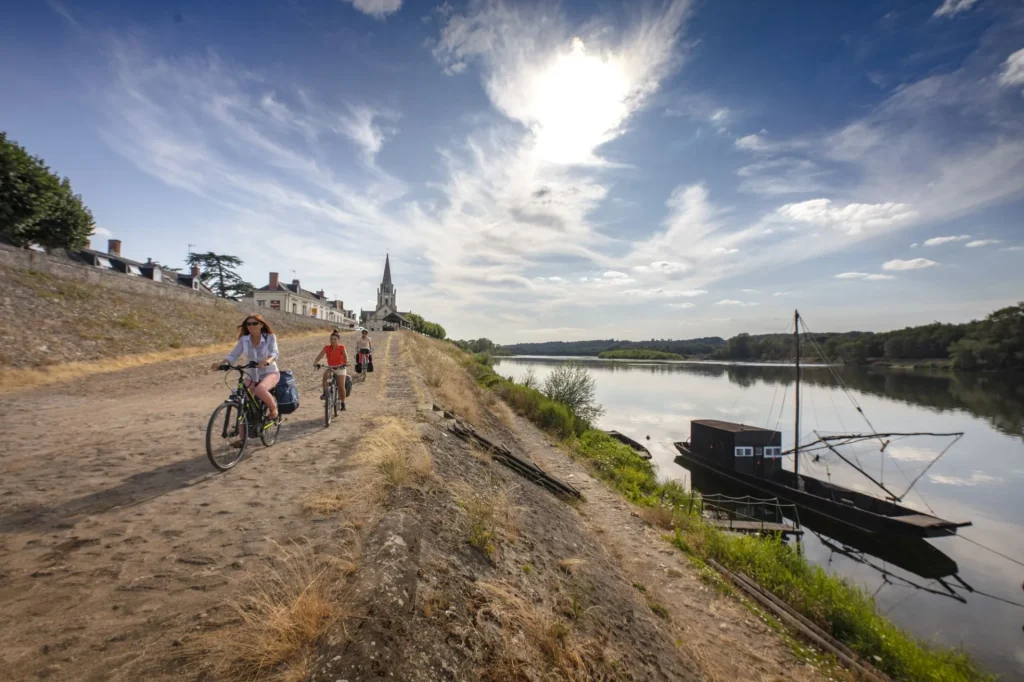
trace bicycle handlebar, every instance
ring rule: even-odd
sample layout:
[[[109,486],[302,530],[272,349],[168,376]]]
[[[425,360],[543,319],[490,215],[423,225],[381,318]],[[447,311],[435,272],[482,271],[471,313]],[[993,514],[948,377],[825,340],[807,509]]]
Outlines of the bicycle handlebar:
[[[241,372],[250,369],[258,368],[258,362],[253,361],[243,366],[233,366],[229,364],[221,364],[219,368],[220,371],[224,371],[235,370]]]
[[[335,369],[347,368],[347,363],[343,363],[343,364],[332,368],[332,367],[322,364],[318,363],[314,365],[314,370],[318,370],[322,369],[326,367],[328,368]]]

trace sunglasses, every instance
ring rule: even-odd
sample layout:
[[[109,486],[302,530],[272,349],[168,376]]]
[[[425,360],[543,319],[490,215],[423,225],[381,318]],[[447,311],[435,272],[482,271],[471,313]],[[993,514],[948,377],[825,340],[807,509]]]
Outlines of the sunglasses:
[[[251,327],[255,326],[259,326],[262,324],[258,321],[248,321],[247,323],[246,321],[246,326]]]

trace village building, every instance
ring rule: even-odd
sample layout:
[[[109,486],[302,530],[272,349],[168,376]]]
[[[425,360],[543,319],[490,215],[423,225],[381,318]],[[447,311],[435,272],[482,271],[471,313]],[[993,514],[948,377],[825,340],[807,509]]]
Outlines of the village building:
[[[391,331],[413,327],[407,317],[408,313],[398,312],[396,299],[397,291],[393,285],[389,258],[387,254],[382,281],[377,293],[377,308],[372,311],[360,310],[360,324],[365,328],[371,331]]]
[[[313,292],[303,289],[299,279],[294,279],[291,284],[280,283],[279,273],[270,272],[268,285],[255,289],[251,295],[256,308],[265,308],[328,321],[333,323],[339,328],[353,329],[356,325],[354,314],[350,311],[345,310],[343,301],[328,299],[323,290]]]
[[[200,269],[194,265],[189,274],[183,274],[174,269],[161,265],[150,258],[144,263],[129,259],[121,255],[121,240],[111,239],[106,252],[91,249],[83,249],[76,252],[66,252],[69,258],[93,267],[153,281],[165,285],[180,285],[198,292],[209,294],[214,293],[200,281]]]

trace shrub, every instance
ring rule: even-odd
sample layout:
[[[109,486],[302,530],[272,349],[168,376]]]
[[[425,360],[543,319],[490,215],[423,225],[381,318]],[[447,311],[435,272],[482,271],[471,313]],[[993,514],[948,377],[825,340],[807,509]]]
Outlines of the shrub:
[[[546,379],[544,383],[544,393],[551,399],[567,406],[577,415],[588,422],[594,422],[603,412],[603,408],[596,403],[596,382],[587,369],[577,361],[570,361],[556,368]]]

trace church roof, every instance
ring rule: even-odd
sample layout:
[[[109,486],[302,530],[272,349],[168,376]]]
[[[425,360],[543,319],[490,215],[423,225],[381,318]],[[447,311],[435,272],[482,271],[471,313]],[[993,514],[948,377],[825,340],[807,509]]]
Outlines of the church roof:
[[[391,271],[390,270],[389,253],[386,257],[386,260],[383,278],[382,285],[387,286],[392,285]]]

